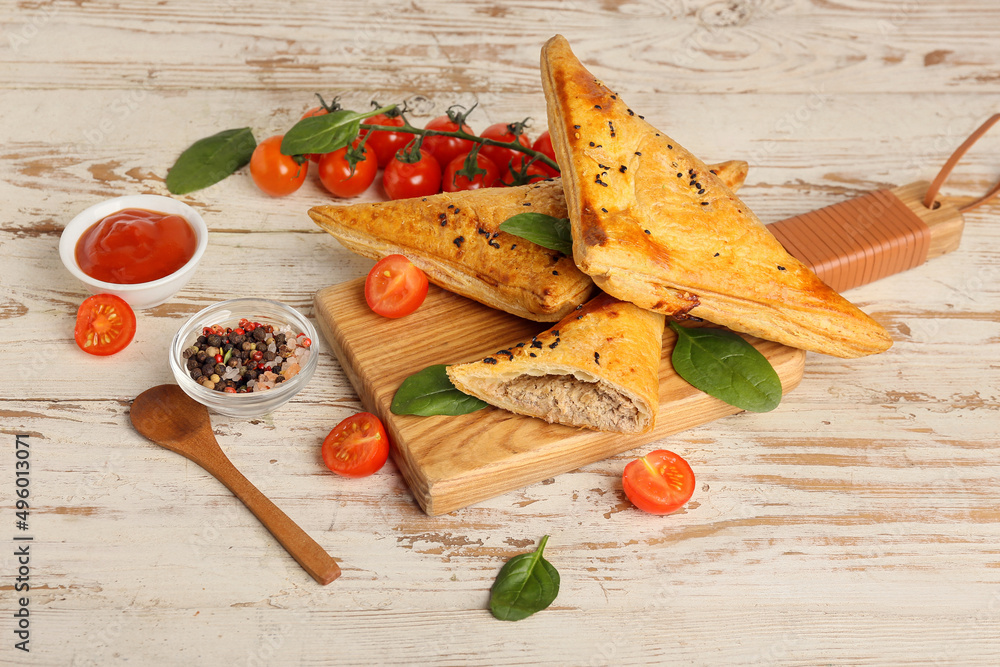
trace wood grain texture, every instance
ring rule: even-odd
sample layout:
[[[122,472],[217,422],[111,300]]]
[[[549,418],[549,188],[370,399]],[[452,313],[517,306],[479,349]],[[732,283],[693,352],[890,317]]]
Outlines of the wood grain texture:
[[[342,564],[343,576],[326,589],[313,582],[242,505],[198,467],[145,441],[128,426],[128,402],[146,388],[172,380],[165,356],[170,339],[186,317],[217,299],[271,295],[311,315],[317,289],[365,275],[370,265],[315,228],[305,211],[330,200],[312,178],[293,198],[271,199],[258,194],[245,172],[183,199],[200,211],[211,229],[208,259],[185,289],[162,307],[140,313],[135,342],[113,359],[87,358],[72,342],[72,317],[85,292],[60,265],[55,248],[64,222],[101,198],[144,192],[167,193],[161,180],[178,153],[195,140],[229,127],[252,126],[258,138],[282,132],[315,102],[311,93],[341,94],[346,107],[410,97],[422,123],[454,102],[478,103],[472,127],[545,114],[537,68],[540,44],[556,32],[648,118],[705,160],[744,158],[752,165],[741,198],[767,223],[878,189],[930,179],[962,139],[998,108],[1000,9],[993,0],[914,2],[891,0],[636,0],[631,2],[439,0],[373,3],[173,1],[167,4],[51,1],[0,2],[0,333],[10,376],[0,390],[0,433],[29,433],[32,444],[32,654],[0,642],[0,665],[63,665],[656,664],[994,665],[1000,638],[1000,467],[996,455],[1000,394],[1000,210],[995,203],[968,213],[960,247],[918,268],[851,291],[846,295],[888,328],[896,345],[879,357],[848,361],[808,354],[803,379],[776,412],[717,420],[445,516],[422,513],[393,462],[367,480],[338,480],[321,465],[319,443],[337,422],[363,407],[333,353],[324,346],[311,384],[283,409],[256,421],[214,418],[213,431],[231,461]],[[499,623],[486,610],[489,586],[505,559],[530,548],[549,533],[546,557],[561,571],[563,588],[553,607],[517,624]],[[619,484],[624,464],[655,446],[681,453],[693,465],[699,488],[684,510],[667,518],[644,515],[629,507]],[[1000,177],[1000,135],[990,135],[972,150],[945,187],[946,202],[962,205]],[[0,614],[14,613],[12,527],[8,522],[1,553]],[[12,443],[0,457],[5,509],[11,506]]]
[[[315,296],[316,316],[322,330],[366,409],[379,417],[389,432],[393,445],[392,454],[418,503],[430,516],[447,513],[606,458],[694,427],[741,411],[692,387],[675,372],[670,360],[676,336],[669,328],[664,333],[660,369],[659,407],[654,428],[649,433],[627,435],[574,428],[514,414],[492,406],[460,417],[395,415],[388,409],[403,379],[431,365],[471,362],[530,339],[550,326],[529,321],[478,304],[432,285],[423,306],[411,316],[390,321],[373,313],[364,300],[364,278],[321,289]],[[774,366],[785,394],[797,386],[802,376],[806,352],[748,336],[746,337]],[[421,341],[416,345],[399,343],[406,339]]]
[[[148,389],[135,398],[130,407],[130,421],[136,430],[151,441],[196,463],[230,490],[261,522],[294,559],[321,585],[327,585],[341,575],[339,567],[330,555],[239,472],[222,451],[212,431],[208,409],[188,396],[175,384],[164,384]]]

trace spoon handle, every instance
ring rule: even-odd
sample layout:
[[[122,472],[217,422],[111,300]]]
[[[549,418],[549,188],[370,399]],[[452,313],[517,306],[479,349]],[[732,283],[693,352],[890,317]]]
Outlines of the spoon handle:
[[[322,585],[327,585],[340,576],[341,571],[334,559],[314,540],[269,499],[256,488],[232,463],[226,456],[212,458],[210,472],[240,499],[305,571]]]

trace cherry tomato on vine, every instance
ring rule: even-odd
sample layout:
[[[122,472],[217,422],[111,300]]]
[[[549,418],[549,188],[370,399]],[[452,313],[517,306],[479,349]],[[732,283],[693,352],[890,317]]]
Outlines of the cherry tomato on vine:
[[[533,150],[540,152],[554,161],[556,161],[549,131],[545,131],[533,142],[532,147]],[[544,172],[553,177],[559,175],[559,171],[554,169],[542,162],[536,160],[536,163]]]
[[[425,150],[421,149],[419,159],[414,162],[406,162],[400,159],[402,153],[397,154],[385,167],[383,175],[383,185],[386,193],[391,200],[426,196],[436,194],[441,191],[442,170],[440,165],[434,157]]]
[[[630,501],[641,510],[656,514],[667,514],[675,511],[685,504],[692,496],[695,485],[695,476],[690,466],[682,457],[666,450],[655,450],[642,458],[634,460],[625,467],[623,474],[623,488]]]
[[[496,183],[499,176],[499,170],[493,162],[480,154],[476,156],[476,166],[485,172],[476,174],[471,180],[465,175],[457,173],[464,169],[468,153],[456,156],[445,168],[442,185],[445,192],[452,192],[493,187]]]
[[[508,170],[508,165],[513,164],[515,169],[519,169],[526,160],[527,155],[519,151],[497,146],[484,145],[479,152],[494,162],[502,173]],[[515,135],[511,126],[516,124],[496,123],[485,129],[480,136],[484,138],[506,143],[517,143],[526,148],[530,147],[530,142],[524,134]]]
[[[319,177],[326,190],[339,197],[355,197],[365,192],[375,179],[378,167],[376,158],[371,152],[366,150],[363,160],[359,161],[354,165],[353,170],[346,157],[349,147],[345,147],[324,155],[318,165]]]
[[[321,451],[324,462],[329,469],[339,475],[356,478],[368,476],[379,470],[386,462],[389,452],[389,442],[383,425],[375,415],[363,411],[345,419],[332,429],[323,442]]]
[[[540,164],[536,161],[528,165],[524,170],[525,178],[521,178],[517,184],[520,185],[547,179],[553,177],[545,170],[544,165]],[[508,168],[506,172],[502,172],[499,178],[498,185],[512,186],[519,179]]]
[[[280,150],[283,135],[277,135],[268,138],[259,143],[253,152],[250,163],[250,172],[254,182],[262,191],[272,196],[284,196],[292,193],[299,189],[305,180],[308,170],[308,160],[299,165],[292,156],[283,155]]]
[[[309,117],[325,115],[328,113],[324,107],[320,106],[318,107],[314,107],[305,112],[300,119],[301,120]],[[307,156],[313,163],[318,163],[323,155],[319,153],[309,154]]]
[[[385,130],[373,130],[366,144],[374,151],[379,166],[384,167],[388,165],[395,155],[397,151],[405,147],[416,136],[406,132],[397,132]],[[361,122],[365,124],[400,127],[404,126],[404,120],[401,116],[390,117],[385,114],[378,114]],[[359,136],[364,137],[369,131],[361,128]]]
[[[92,355],[105,356],[113,354],[125,348],[133,339],[136,329],[136,318],[133,310],[122,298],[109,294],[96,294],[84,300],[79,307],[74,332],[75,341],[82,350]]]
[[[367,276],[365,286],[365,298],[369,306],[375,313],[390,318],[399,318],[414,312],[423,302],[427,294],[428,284],[426,274],[403,255],[395,254],[385,257],[377,262]]]
[[[467,154],[473,147],[473,142],[466,139],[436,135],[424,137],[422,147],[434,156],[442,166],[446,166],[454,159],[460,155]],[[425,129],[432,130],[449,131],[453,132],[459,130],[459,125],[446,115],[435,118],[426,124]],[[471,127],[464,125],[460,129],[472,135]]]

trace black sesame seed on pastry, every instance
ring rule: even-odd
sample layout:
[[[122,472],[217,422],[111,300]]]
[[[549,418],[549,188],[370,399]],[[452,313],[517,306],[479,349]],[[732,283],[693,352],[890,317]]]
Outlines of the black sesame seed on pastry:
[[[790,256],[759,220],[710,167],[647,122],[581,64],[564,37],[556,35],[544,45],[541,56],[542,81],[547,101],[548,123],[556,158],[562,168],[576,264],[603,290],[619,298],[671,316],[697,316],[742,332],[795,347],[842,357],[857,357],[887,350],[893,342],[881,326],[817,278],[805,265]]]
[[[567,212],[561,179],[557,178],[522,186],[505,188],[499,187],[377,203],[365,203],[346,206],[318,206],[309,211],[311,218],[353,252],[376,259],[392,254],[403,254],[426,273],[430,281],[444,288],[497,309],[535,321],[556,321],[588,298],[593,290],[592,280],[577,269],[572,258],[500,231],[498,226],[511,216],[528,211],[565,219]],[[745,181],[748,167],[746,162],[735,160],[712,165],[712,169],[735,190]]]
[[[309,211],[311,218],[350,250],[367,257],[378,259],[391,254],[402,254],[426,273],[429,281],[446,289],[494,308],[534,321],[556,321],[585,301],[594,289],[592,281],[577,269],[572,258],[499,230],[499,225],[515,214],[531,211],[566,217],[561,183],[550,180],[517,187],[482,189],[377,203],[364,203],[347,206],[318,206]]]

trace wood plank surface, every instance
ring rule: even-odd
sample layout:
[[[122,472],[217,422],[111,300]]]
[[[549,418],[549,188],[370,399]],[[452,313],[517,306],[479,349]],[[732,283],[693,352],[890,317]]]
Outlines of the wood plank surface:
[[[393,457],[418,503],[430,516],[447,513],[580,467],[741,411],[692,387],[674,371],[670,358],[677,336],[669,328],[664,331],[660,371],[659,407],[654,428],[643,434],[604,433],[554,424],[491,407],[459,417],[395,415],[388,409],[403,379],[429,366],[474,361],[527,340],[551,326],[528,321],[482,305],[431,285],[426,300],[415,314],[392,321],[373,313],[364,300],[364,277],[320,290],[315,297],[316,316],[321,328],[366,409],[379,417],[391,435]],[[785,394],[801,381],[806,352],[746,335],[775,368]],[[400,344],[404,340],[420,341],[415,344]]]
[[[344,575],[328,587],[317,586],[224,487],[185,459],[150,444],[128,427],[128,404],[143,389],[171,380],[165,348],[185,317],[219,298],[270,295],[313,316],[316,290],[365,275],[372,262],[347,253],[308,219],[307,208],[331,201],[313,177],[292,197],[271,200],[255,190],[245,169],[214,187],[179,198],[200,210],[210,229],[208,257],[187,287],[163,306],[139,313],[135,342],[107,360],[84,356],[71,340],[75,310],[87,293],[61,266],[56,249],[63,224],[104,197],[147,192],[165,194],[165,170],[190,142],[226,128],[251,126],[258,138],[283,132],[323,93],[355,109],[408,98],[421,124],[456,102],[480,104],[469,119],[474,129],[532,116],[531,137],[544,129],[537,49],[556,31],[567,35],[580,57],[648,119],[706,160],[744,158],[752,165],[741,198],[767,223],[875,190],[930,180],[953,149],[998,107],[1000,8],[995,1],[806,0],[450,1],[269,3],[178,0],[167,3],[4,0],[0,5],[0,329],[8,378],[0,390],[0,482],[3,504],[0,665],[357,665],[361,664],[580,665],[996,665],[1000,638],[1000,468],[996,454],[1000,406],[1000,207],[993,203],[969,213],[959,248],[916,269],[851,291],[846,295],[888,328],[896,344],[883,356],[849,361],[808,354],[802,381],[775,412],[721,419],[440,517],[422,513],[393,462],[362,481],[337,479],[321,465],[319,444],[335,423],[363,408],[343,368],[325,345],[312,383],[283,409],[257,420],[214,419],[215,436],[236,466],[339,561]],[[551,608],[519,623],[499,623],[486,610],[489,588],[504,560],[527,549],[550,534],[546,555],[562,575],[561,593]],[[690,503],[676,515],[656,518],[631,509],[619,486],[624,464],[655,446],[681,453],[693,466],[699,485]],[[31,458],[31,653],[14,649],[14,437],[29,434]],[[942,191],[950,203],[968,202],[1000,178],[1000,134],[993,133],[969,153]]]

